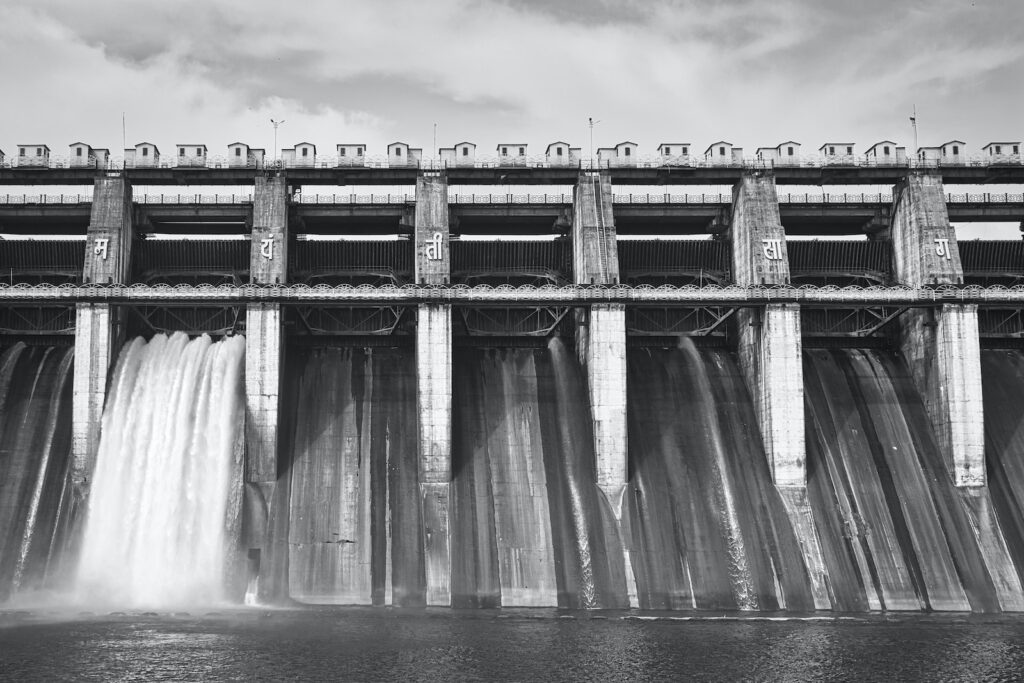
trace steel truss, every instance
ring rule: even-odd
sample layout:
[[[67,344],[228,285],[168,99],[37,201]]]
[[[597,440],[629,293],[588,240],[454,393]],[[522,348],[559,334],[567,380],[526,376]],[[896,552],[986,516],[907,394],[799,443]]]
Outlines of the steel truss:
[[[1020,309],[988,308],[980,308],[978,315],[979,333],[981,337],[1004,338],[1024,338],[1024,312]]]
[[[339,335],[371,335],[378,336],[394,334],[402,321],[407,308],[400,306],[362,307],[321,307],[299,306],[294,309],[296,331],[302,334],[314,336]]]
[[[843,308],[801,308],[802,335],[809,337],[831,337],[854,338],[884,337],[886,327],[908,309],[908,307],[881,306],[881,307]]]
[[[724,323],[736,312],[737,308],[731,307],[710,306],[710,307],[677,308],[673,307],[639,307],[627,309],[626,322],[628,334],[643,336],[685,335],[690,336],[709,336],[716,333],[720,335],[725,333]]]
[[[70,335],[75,333],[75,326],[76,318],[74,306],[54,306],[8,306],[0,307],[0,334],[30,335]]]
[[[130,331],[138,331],[144,334],[182,332],[192,335],[206,334],[217,335],[232,334],[244,330],[245,306],[234,305],[232,306],[126,306],[126,325]]]
[[[549,336],[563,320],[569,311],[568,307],[539,306],[527,308],[513,308],[503,307],[497,308],[461,307],[457,309],[468,334],[472,336],[521,336],[542,337]]]

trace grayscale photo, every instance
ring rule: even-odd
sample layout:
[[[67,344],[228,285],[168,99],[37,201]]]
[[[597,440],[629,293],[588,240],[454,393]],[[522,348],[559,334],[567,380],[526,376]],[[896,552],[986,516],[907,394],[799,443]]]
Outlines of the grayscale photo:
[[[1014,0],[346,0],[5,0],[0,6],[0,538],[0,681],[1011,681],[1024,675],[1024,3]]]

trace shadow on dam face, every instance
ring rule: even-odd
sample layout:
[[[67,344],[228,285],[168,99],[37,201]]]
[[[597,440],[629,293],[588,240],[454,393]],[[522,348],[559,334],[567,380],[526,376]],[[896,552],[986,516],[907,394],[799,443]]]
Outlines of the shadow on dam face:
[[[801,544],[770,475],[752,402],[733,352],[718,348],[638,346],[627,351],[629,478],[620,522],[596,485],[592,431],[585,372],[572,351],[556,338],[543,347],[458,347],[453,360],[453,479],[451,487],[451,582],[453,607],[542,606],[622,609],[634,601],[641,609],[786,610],[803,613],[815,609]],[[1000,610],[1024,563],[1024,407],[1024,352],[1020,350],[984,350],[982,360],[990,489],[967,494],[951,484],[920,396],[900,356],[885,349],[809,349],[804,352],[808,498],[826,570],[828,594],[835,610]],[[307,603],[424,605],[426,588],[417,471],[417,424],[415,355],[411,348],[322,346],[290,349],[282,400],[280,476],[270,502],[270,536],[259,552],[260,581],[278,581],[279,597]],[[74,522],[68,519],[71,349],[11,345],[0,354],[0,544],[0,587],[5,595],[67,580],[60,561]],[[992,564],[992,543],[1009,549],[1003,567]]]

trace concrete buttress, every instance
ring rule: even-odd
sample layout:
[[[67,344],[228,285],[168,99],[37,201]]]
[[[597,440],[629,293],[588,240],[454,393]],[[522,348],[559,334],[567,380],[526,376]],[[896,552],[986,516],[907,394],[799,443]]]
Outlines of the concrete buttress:
[[[587,377],[594,445],[596,484],[605,496],[616,519],[621,525],[623,497],[628,478],[626,383],[627,376],[625,306],[618,304],[595,304],[577,313],[576,351]],[[617,284],[619,279],[618,256],[613,210],[613,195],[610,178],[594,174],[581,174],[575,187],[572,225],[574,280],[576,284]],[[636,586],[628,550],[624,554],[628,597],[632,606],[637,605]]]
[[[944,304],[938,308],[910,309],[900,317],[899,345],[921,395],[949,473],[970,515],[974,532],[1003,610],[1024,610],[1024,588],[1013,566],[987,487],[981,369],[981,356],[977,304]],[[963,270],[954,230],[949,221],[941,176],[914,172],[896,185],[889,232],[893,245],[894,274],[898,283],[910,286],[963,284]]]
[[[451,605],[451,573],[449,509],[452,466],[452,339],[451,306],[446,304],[420,304],[417,309],[416,342],[418,441],[418,474],[420,491],[427,605]],[[450,276],[449,224],[447,183],[443,175],[423,175],[417,179],[415,218],[415,279],[420,284],[447,284]]]
[[[739,362],[753,401],[772,479],[780,494],[800,545],[817,609],[830,609],[832,603],[822,549],[807,494],[805,431],[801,322],[799,306],[791,304],[767,304],[762,309],[743,308],[736,314]],[[774,176],[764,171],[746,172],[734,188],[730,228],[733,273],[736,284],[743,286],[790,284],[790,277],[785,234],[780,217]]]
[[[246,405],[247,483],[273,483],[277,478],[279,396],[280,392],[282,353],[282,314],[280,304],[248,304],[246,315],[246,366],[245,375]],[[287,252],[288,230],[287,190],[285,178],[280,176],[258,176],[255,180],[252,235],[250,253],[250,279],[253,284],[285,284],[287,280]]]
[[[986,484],[979,333],[976,305],[947,304],[935,309],[911,309],[901,317],[900,345],[925,404],[951,475],[957,486],[981,486]],[[949,222],[941,176],[914,173],[895,187],[890,234],[893,246],[895,276],[898,283],[913,287],[963,283],[963,273],[955,232]]]
[[[75,358],[73,382],[72,434],[73,480],[76,497],[81,502],[87,497],[99,443],[102,413],[106,394],[109,371],[120,345],[122,330],[119,324],[119,311],[108,304],[80,303],[76,305]],[[126,284],[128,280],[133,232],[133,216],[131,186],[123,175],[96,178],[85,249],[83,283]]]
[[[752,394],[773,479],[777,486],[805,486],[806,474],[800,314],[797,306],[785,304],[768,304],[763,310],[743,309],[738,314],[740,363]],[[764,172],[745,173],[734,189],[731,226],[733,272],[736,283],[741,286],[787,284],[790,280],[785,235],[780,219],[774,177]]]
[[[260,601],[277,601],[287,597],[287,530],[279,528],[288,511],[288,480],[278,484],[278,472],[281,372],[284,356],[282,308],[279,304],[257,303],[247,305],[245,371],[246,418],[245,423],[246,460],[245,473],[246,547],[259,558],[251,571],[258,575],[257,596]],[[255,179],[253,202],[253,223],[250,248],[250,281],[254,284],[285,284],[287,279],[288,219],[288,188],[283,175],[258,175]]]

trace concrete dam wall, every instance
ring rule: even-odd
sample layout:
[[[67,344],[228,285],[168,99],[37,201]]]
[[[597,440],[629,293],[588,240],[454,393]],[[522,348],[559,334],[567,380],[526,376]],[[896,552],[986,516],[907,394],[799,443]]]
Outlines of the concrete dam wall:
[[[217,264],[156,275],[179,288],[139,290],[139,301],[103,300],[101,293],[61,302],[57,284],[36,280],[26,301],[19,285],[0,288],[5,327],[0,339],[0,591],[21,600],[35,589],[82,589],[84,571],[118,555],[121,541],[116,525],[89,541],[96,510],[118,502],[118,518],[161,521],[150,535],[171,565],[193,538],[217,546],[198,593],[268,603],[807,611],[925,610],[995,612],[1024,609],[1024,476],[1020,436],[1024,362],[1014,285],[1024,279],[1024,266],[992,269],[978,288],[973,251],[958,249],[939,178],[913,173],[896,186],[882,229],[872,217],[870,248],[838,248],[815,270],[814,250],[789,244],[772,174],[752,171],[739,179],[726,212],[718,211],[698,249],[672,242],[635,247],[617,238],[617,226],[638,219],[617,205],[608,177],[582,174],[554,223],[565,231],[550,247],[452,248],[474,217],[453,218],[444,174],[420,174],[414,203],[399,216],[413,258],[394,260],[396,247],[326,248],[314,274],[292,231],[313,229],[314,213],[297,219],[287,175],[267,174],[255,179],[247,273],[250,285],[285,294],[304,283],[362,284],[361,292],[391,292],[379,278],[437,290],[438,300],[397,301],[289,298],[187,303]],[[96,180],[79,282],[102,292],[137,278],[133,253],[154,273],[164,266],[137,232],[141,215],[123,176]],[[134,435],[123,447],[105,447],[156,414],[153,402],[119,403],[115,368],[146,339],[174,329],[225,340],[202,352],[158,356],[168,365],[150,380],[174,388],[173,429]],[[647,293],[656,282],[693,290],[657,305],[635,298],[573,304],[559,291]],[[866,277],[915,293],[891,301],[852,294]],[[488,284],[501,297],[526,280],[530,298],[444,299]],[[771,301],[768,292],[796,284],[819,302]],[[225,478],[202,475],[215,451],[224,458]],[[141,605],[173,592],[157,588],[125,599]],[[721,286],[745,287],[747,299],[724,300]],[[959,301],[937,295],[950,290],[970,295]]]

